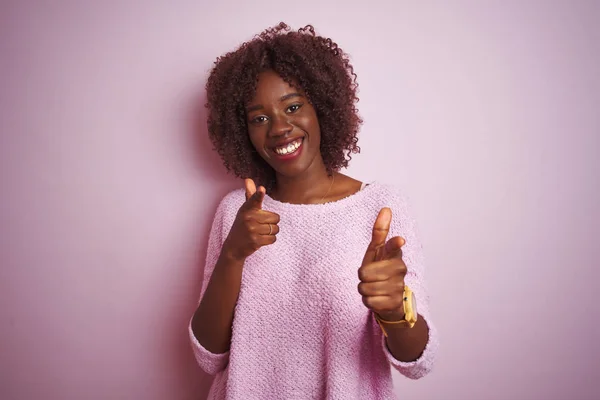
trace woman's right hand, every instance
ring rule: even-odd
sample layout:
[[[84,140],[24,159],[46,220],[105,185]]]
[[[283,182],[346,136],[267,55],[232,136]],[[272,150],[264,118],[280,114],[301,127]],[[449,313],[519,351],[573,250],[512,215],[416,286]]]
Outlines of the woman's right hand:
[[[263,246],[273,244],[276,240],[276,235],[279,231],[278,225],[280,218],[278,214],[262,210],[262,202],[266,192],[265,188],[261,186],[257,189],[252,179],[245,179],[246,197],[246,202],[241,206],[228,236],[224,243],[222,251],[225,255],[237,261],[243,262],[248,257]]]

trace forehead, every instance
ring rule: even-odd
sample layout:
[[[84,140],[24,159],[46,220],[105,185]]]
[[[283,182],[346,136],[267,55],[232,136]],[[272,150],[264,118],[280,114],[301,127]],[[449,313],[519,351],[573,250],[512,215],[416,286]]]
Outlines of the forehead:
[[[262,72],[258,75],[256,90],[254,98],[249,103],[272,101],[278,101],[283,96],[290,93],[300,92],[300,90],[289,84],[279,75],[275,72],[270,70]]]

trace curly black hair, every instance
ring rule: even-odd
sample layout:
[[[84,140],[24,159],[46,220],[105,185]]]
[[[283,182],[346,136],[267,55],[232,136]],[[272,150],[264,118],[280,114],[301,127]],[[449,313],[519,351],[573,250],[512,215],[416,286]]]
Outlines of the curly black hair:
[[[245,106],[254,97],[259,73],[265,70],[274,70],[288,83],[303,91],[316,111],[321,131],[321,154],[328,173],[347,167],[353,153],[360,153],[357,136],[362,120],[355,105],[358,101],[356,75],[346,53],[333,40],[316,35],[313,26],[309,25],[296,31],[291,31],[288,25],[282,22],[277,26],[267,29],[235,50],[217,58],[206,83],[208,116],[208,132],[215,149],[222,159],[227,170],[242,178],[251,178],[268,188],[275,187],[275,171],[261,158],[249,139]]]

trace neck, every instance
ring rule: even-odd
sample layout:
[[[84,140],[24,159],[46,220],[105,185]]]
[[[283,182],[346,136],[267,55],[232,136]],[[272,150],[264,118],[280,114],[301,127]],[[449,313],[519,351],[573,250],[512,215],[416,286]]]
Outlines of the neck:
[[[312,204],[322,202],[324,197],[330,189],[333,177],[328,174],[322,161],[312,166],[302,174],[298,176],[290,177],[277,174],[276,179],[277,180],[276,187],[271,195],[274,198],[280,201],[295,204]]]

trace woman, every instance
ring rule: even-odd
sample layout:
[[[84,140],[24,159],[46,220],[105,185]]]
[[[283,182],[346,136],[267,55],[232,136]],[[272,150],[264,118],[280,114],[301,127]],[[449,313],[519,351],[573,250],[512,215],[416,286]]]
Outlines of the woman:
[[[356,78],[347,56],[332,40],[317,36],[311,26],[292,33],[285,24],[278,25],[217,60],[208,81],[209,134],[227,169],[245,180],[245,188],[228,193],[218,207],[210,235],[200,304],[190,323],[190,336],[198,364],[208,373],[216,375],[209,397],[219,399],[394,399],[390,365],[408,377],[418,379],[430,371],[437,345],[436,335],[428,316],[428,300],[423,281],[422,251],[404,197],[392,187],[375,182],[366,185],[337,171],[348,165],[350,154],[358,152],[357,133],[361,122],[356,109]]]

